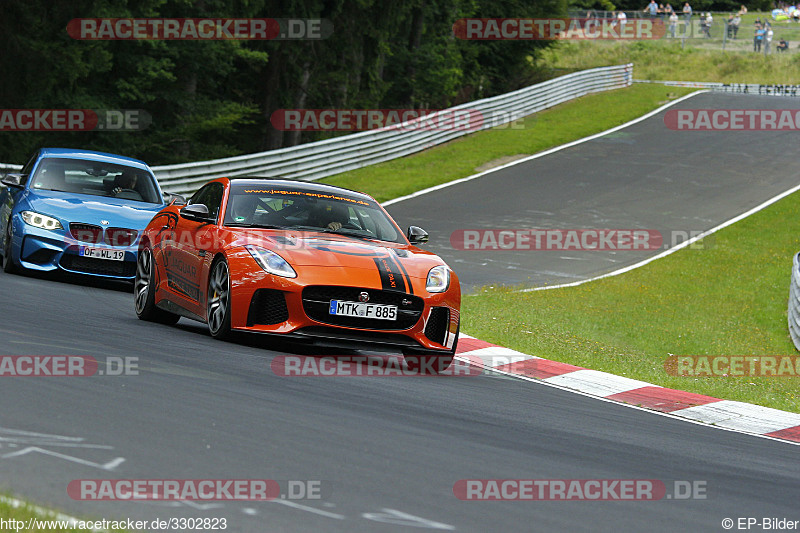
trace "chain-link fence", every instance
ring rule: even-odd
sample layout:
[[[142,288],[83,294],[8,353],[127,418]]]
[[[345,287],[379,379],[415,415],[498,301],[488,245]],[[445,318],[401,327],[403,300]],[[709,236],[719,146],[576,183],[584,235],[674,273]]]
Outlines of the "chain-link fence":
[[[763,13],[748,14],[741,16],[734,12],[695,12],[686,15],[680,9],[673,14],[659,12],[655,17],[644,11],[625,11],[625,20],[638,19],[651,19],[663,25],[664,33],[663,39],[680,41],[683,46],[690,46],[703,49],[760,53],[765,54],[800,52],[800,9],[793,14],[776,12],[776,16]],[[619,20],[620,11],[574,10],[569,12],[569,17],[584,19],[589,18]]]

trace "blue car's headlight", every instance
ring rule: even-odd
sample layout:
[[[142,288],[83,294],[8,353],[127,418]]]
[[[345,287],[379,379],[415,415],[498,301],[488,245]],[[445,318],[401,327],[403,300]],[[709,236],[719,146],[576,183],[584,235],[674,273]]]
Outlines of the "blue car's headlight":
[[[25,223],[38,228],[49,230],[56,230],[63,229],[63,227],[59,221],[55,218],[32,211],[22,211],[20,214]]]
[[[245,245],[245,247],[261,268],[267,272],[276,275],[289,278],[294,278],[298,275],[285,259],[273,251],[253,245]]]
[[[428,274],[426,282],[426,288],[428,292],[435,293],[445,292],[448,289],[450,281],[450,272],[447,266],[441,265],[432,268]]]

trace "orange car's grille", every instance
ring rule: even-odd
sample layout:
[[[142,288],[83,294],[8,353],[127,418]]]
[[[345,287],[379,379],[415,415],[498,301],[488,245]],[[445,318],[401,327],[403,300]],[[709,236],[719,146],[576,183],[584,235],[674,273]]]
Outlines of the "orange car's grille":
[[[309,318],[322,323],[362,329],[393,330],[403,330],[412,328],[420,319],[424,306],[423,298],[409,294],[398,292],[356,287],[328,286],[310,286],[303,289],[302,296],[304,310]],[[330,300],[338,300],[354,302],[359,302],[359,294],[366,291],[369,295],[369,303],[396,305],[398,309],[398,318],[393,321],[370,318],[352,317],[329,314]]]

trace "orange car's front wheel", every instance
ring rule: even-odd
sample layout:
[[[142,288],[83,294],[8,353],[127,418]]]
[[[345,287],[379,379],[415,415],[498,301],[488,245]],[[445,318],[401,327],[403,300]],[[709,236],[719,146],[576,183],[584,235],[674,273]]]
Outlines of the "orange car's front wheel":
[[[177,323],[180,318],[179,315],[158,308],[155,304],[155,267],[151,250],[147,247],[143,247],[138,254],[137,263],[136,275],[134,283],[134,297],[135,309],[138,319],[171,325]]]
[[[231,331],[231,306],[230,275],[227,262],[224,257],[214,261],[209,278],[209,285],[207,295],[207,321],[210,333],[214,338],[221,339],[229,338]]]

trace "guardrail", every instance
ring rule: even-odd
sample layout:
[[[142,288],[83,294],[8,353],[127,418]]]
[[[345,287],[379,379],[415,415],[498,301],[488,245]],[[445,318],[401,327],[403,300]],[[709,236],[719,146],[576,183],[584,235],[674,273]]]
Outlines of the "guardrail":
[[[794,256],[793,263],[788,303],[788,326],[789,332],[796,349],[800,350],[800,252]]]
[[[398,126],[366,131],[282,149],[221,159],[152,167],[164,190],[184,194],[191,193],[208,180],[224,176],[242,176],[275,177],[310,181],[412,154],[470,133],[502,125],[569,100],[595,92],[631,86],[633,63],[587,70],[563,76],[509,93],[459,105]],[[459,110],[469,123],[460,127],[438,128],[424,126],[439,114],[458,114]],[[0,164],[0,169],[15,170],[20,166]]]
[[[713,91],[734,94],[744,94],[768,96],[777,96],[800,97],[800,85],[794,84],[759,84],[737,83],[705,82],[673,81],[645,80],[633,80],[634,83],[642,83],[661,84],[666,86],[687,87],[692,88],[707,89]]]

